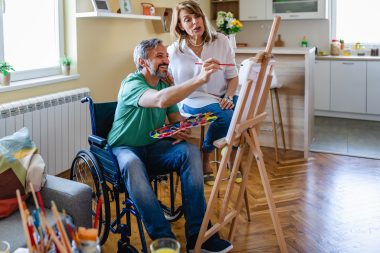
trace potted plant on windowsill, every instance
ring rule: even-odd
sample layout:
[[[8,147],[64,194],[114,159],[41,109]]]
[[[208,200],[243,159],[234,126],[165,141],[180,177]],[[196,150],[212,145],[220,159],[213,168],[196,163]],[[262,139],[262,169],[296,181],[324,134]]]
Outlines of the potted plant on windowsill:
[[[4,61],[3,61],[1,62],[0,63],[0,85],[9,86],[10,84],[11,75],[10,71],[14,71],[14,69],[11,65]]]
[[[61,58],[61,63],[62,71],[63,75],[70,75],[70,67],[72,62],[71,58],[70,58],[66,56],[65,56]]]

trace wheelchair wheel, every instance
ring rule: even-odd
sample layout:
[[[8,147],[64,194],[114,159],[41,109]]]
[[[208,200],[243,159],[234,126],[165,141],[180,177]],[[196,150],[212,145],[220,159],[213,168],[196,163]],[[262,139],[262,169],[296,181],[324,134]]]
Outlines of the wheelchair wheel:
[[[110,206],[108,194],[108,187],[103,179],[102,173],[96,159],[89,150],[82,150],[78,152],[78,153],[72,163],[70,179],[76,181],[86,184],[90,186],[92,190],[92,210],[93,224],[94,226],[95,219],[98,203],[99,198],[101,197],[101,206],[98,219],[98,236],[100,245],[103,245],[106,241],[108,237],[110,228]]]

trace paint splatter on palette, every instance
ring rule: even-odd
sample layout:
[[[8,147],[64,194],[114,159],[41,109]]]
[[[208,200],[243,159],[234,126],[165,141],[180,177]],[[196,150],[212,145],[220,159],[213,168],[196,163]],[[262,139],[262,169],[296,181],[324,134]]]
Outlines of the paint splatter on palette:
[[[151,132],[150,133],[150,137],[160,139],[164,138],[169,137],[175,134],[179,131],[186,129],[208,124],[216,120],[217,117],[212,113],[210,112],[206,112],[208,113],[202,113],[193,115],[186,119],[186,120],[178,122],[168,125],[166,125]]]

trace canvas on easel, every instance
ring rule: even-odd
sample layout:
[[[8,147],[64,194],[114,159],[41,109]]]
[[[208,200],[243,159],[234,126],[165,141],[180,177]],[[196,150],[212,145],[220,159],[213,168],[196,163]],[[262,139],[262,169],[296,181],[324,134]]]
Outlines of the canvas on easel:
[[[272,79],[273,65],[269,66],[270,59],[275,37],[278,31],[280,22],[280,17],[275,17],[273,22],[266,49],[255,57],[255,61],[261,64],[260,72],[257,74],[250,71],[254,63],[252,58],[252,62],[246,62],[242,68],[248,68],[247,80],[243,83],[233,117],[226,137],[222,140],[218,140],[214,144],[219,147],[227,147],[221,161],[212,191],[208,202],[206,211],[194,250],[195,253],[199,253],[203,242],[204,242],[227,225],[231,223],[229,238],[232,242],[238,216],[241,210],[248,179],[248,174],[254,159],[256,160],[273,224],[281,252],[287,252],[285,241],[273,198],[258,138],[260,125],[267,115],[264,111],[270,86]],[[209,228],[208,225],[215,209],[216,201],[223,177],[227,167],[227,163],[231,155],[233,146],[238,147],[231,173],[219,212],[217,221]],[[237,198],[232,199],[232,195],[234,187],[234,182],[238,169],[242,174],[242,181],[239,187]],[[248,149],[247,158],[243,164],[242,162],[243,153]],[[257,79],[253,78],[254,73],[257,75]]]

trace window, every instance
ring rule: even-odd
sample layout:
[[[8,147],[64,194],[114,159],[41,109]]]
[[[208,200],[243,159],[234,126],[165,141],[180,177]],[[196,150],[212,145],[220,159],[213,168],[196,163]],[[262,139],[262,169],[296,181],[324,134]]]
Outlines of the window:
[[[380,17],[379,13],[380,1],[368,0],[333,0],[332,38],[343,39],[347,43],[355,43],[357,42],[369,44],[380,44],[380,35],[379,31]]]
[[[63,54],[63,11],[62,0],[0,0],[3,11],[0,11],[0,60],[4,60],[13,66],[16,71],[12,75],[12,81],[16,81],[61,74],[59,59]]]

